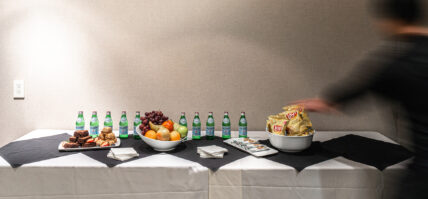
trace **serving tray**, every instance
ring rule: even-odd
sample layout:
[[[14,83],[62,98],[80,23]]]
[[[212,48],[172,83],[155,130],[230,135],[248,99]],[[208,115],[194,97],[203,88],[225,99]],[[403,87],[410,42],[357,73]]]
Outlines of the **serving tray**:
[[[91,147],[87,147],[69,148],[64,148],[63,145],[65,143],[67,143],[67,141],[63,141],[59,144],[58,149],[60,151],[81,151],[94,150],[98,150],[114,148],[119,147],[121,143],[121,139],[119,138],[117,138],[117,142],[114,144],[110,146],[101,147],[99,146]]]
[[[241,139],[239,138],[233,138],[225,140],[224,139],[224,143],[228,144],[248,153],[256,157],[261,157],[270,155],[278,153],[279,152],[275,149],[273,149],[265,145],[264,146],[269,149],[268,150],[256,152],[253,152],[246,149],[240,145],[234,143],[233,141],[236,139]],[[258,139],[253,139],[256,140]]]

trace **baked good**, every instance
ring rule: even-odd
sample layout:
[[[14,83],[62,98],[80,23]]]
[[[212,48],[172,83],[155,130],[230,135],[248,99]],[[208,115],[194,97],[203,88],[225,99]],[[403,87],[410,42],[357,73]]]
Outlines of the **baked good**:
[[[74,136],[73,136],[69,138],[69,141],[72,142],[76,142],[77,140],[78,139]]]
[[[110,133],[105,136],[106,138],[106,139],[110,140],[114,140],[116,138],[114,133]]]
[[[96,145],[96,143],[94,142],[87,142],[85,143],[84,143],[82,147],[95,147]]]
[[[78,148],[80,145],[78,143],[68,142],[69,143],[64,143],[63,147],[66,148]]]
[[[91,136],[85,136],[87,137],[82,137],[78,138],[78,143],[80,144],[84,144],[87,140],[91,138]]]
[[[83,130],[82,135],[82,137],[85,137],[89,135],[89,134],[88,130]]]

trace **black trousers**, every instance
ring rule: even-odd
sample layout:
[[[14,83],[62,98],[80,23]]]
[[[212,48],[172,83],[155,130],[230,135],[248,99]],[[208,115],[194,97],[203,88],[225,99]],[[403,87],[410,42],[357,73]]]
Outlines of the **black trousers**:
[[[398,188],[397,199],[428,199],[428,170],[421,169],[415,168],[411,165],[406,173],[398,183]]]

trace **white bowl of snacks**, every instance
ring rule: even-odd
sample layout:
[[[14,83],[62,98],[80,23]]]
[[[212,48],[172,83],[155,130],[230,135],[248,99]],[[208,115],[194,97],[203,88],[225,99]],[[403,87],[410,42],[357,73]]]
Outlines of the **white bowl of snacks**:
[[[269,116],[267,120],[266,131],[269,135],[269,140],[272,145],[279,150],[285,152],[299,152],[304,150],[310,147],[313,139],[314,129],[312,128],[312,124],[304,110],[304,107],[297,105],[288,106],[284,107],[283,106],[284,112],[274,115]]]
[[[143,123],[135,129],[143,141],[157,151],[161,151],[161,152],[174,150],[183,140],[187,135],[188,129],[170,120],[160,111],[154,111],[144,114],[147,116],[141,118]],[[158,121],[161,117],[165,118],[165,119]]]
[[[299,152],[304,150],[310,147],[312,142],[313,136],[313,134],[309,134],[304,136],[289,136],[279,135],[268,132],[269,136],[269,140],[272,145],[273,146],[279,150],[285,152]]]

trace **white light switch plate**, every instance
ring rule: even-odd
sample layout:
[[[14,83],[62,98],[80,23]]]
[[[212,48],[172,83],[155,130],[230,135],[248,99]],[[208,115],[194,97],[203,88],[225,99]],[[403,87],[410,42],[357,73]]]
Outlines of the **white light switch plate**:
[[[25,93],[24,80],[14,80],[13,83],[14,87],[13,94],[14,99],[24,99],[25,95]]]

